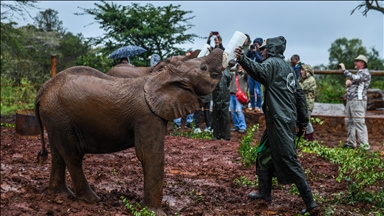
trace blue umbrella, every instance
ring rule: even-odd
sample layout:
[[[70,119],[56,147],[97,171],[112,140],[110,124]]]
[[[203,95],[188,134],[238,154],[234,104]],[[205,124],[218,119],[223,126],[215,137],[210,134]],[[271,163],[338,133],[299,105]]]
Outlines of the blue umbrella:
[[[139,46],[135,46],[129,45],[130,46],[125,46],[120,48],[116,50],[110,54],[109,58],[115,59],[128,58],[128,62],[129,61],[129,57],[132,56],[141,54],[147,50]]]

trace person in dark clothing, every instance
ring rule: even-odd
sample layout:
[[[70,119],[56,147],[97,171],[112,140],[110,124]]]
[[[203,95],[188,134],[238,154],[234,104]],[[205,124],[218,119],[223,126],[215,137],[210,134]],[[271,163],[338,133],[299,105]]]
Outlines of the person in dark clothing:
[[[207,44],[210,45],[210,52],[214,49],[217,48],[219,48],[223,50],[225,49],[222,44],[222,39],[219,33],[216,36],[214,40],[215,44],[215,45],[213,48],[210,44],[211,42],[211,37],[213,36],[213,32],[211,31],[207,41]]]
[[[235,65],[235,61],[230,61],[229,66],[224,69],[222,78],[212,93],[212,99],[213,103],[212,110],[212,120],[213,138],[214,140],[221,139],[230,140],[231,135],[230,126],[230,115],[229,110],[230,98],[230,94],[229,87],[231,79],[230,74],[230,68]],[[218,33],[215,39],[215,47],[211,47],[210,51],[217,48],[225,50],[222,44],[222,39]],[[208,39],[206,43],[210,45],[210,39],[213,34],[211,31]]]
[[[264,101],[262,108],[265,116],[266,128],[262,137],[257,151],[256,166],[256,172],[259,182],[259,193],[251,193],[247,196],[252,199],[263,199],[269,201],[271,200],[272,176],[276,176],[280,184],[290,184],[295,183],[306,206],[302,213],[311,211],[318,206],[313,199],[311,191],[300,163],[297,158],[295,142],[296,134],[296,125],[302,134],[309,120],[305,96],[297,79],[293,71],[284,59],[284,53],[286,46],[286,39],[282,36],[270,38],[263,42],[261,48],[264,61],[260,63],[255,62],[242,54],[241,47],[236,48],[235,52],[238,63],[247,71],[248,75],[252,77],[265,86],[264,95]]]
[[[216,140],[221,139],[230,140],[231,136],[230,125],[230,114],[229,110],[230,102],[230,92],[229,87],[231,80],[230,72],[230,68],[234,66],[234,62],[232,65],[230,61],[229,66],[223,71],[223,75],[219,83],[215,89],[212,93],[213,107],[212,113],[212,117],[213,139]]]
[[[261,87],[260,83],[255,80],[251,77],[249,77],[248,82],[248,86],[250,97],[250,106],[248,109],[249,112],[255,112],[259,113],[261,108],[262,102],[262,96]],[[259,63],[263,61],[261,54],[261,52],[259,48],[263,42],[263,39],[258,37],[253,41],[253,45],[251,45],[251,49],[246,53],[246,56]],[[256,97],[257,95],[257,99],[256,101]]]
[[[293,56],[292,54],[290,61],[291,59],[291,64],[294,71],[295,71],[296,77],[298,80],[301,76],[301,67],[300,56],[296,54],[294,54]]]
[[[199,133],[201,132],[200,125],[200,118],[202,113],[204,113],[204,118],[206,126],[205,127],[204,131],[207,132],[211,132],[211,126],[210,107],[210,102],[212,97],[210,93],[209,95],[199,97],[202,101],[204,104],[202,108],[203,108],[203,112],[201,109],[195,112],[194,114],[195,126],[194,133]]]

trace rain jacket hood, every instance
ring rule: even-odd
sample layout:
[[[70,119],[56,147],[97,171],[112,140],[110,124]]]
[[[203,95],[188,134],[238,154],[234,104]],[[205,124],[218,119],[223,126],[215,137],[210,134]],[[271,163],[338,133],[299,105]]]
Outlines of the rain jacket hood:
[[[283,36],[279,36],[279,37],[272,38],[268,38],[266,42],[266,44],[267,54],[272,57],[276,57],[284,59],[284,55],[283,54],[286,48],[286,40]]]
[[[305,71],[305,75],[302,77],[300,77],[300,79],[304,79],[306,78],[314,75],[314,72],[311,66],[306,64],[302,64],[301,66],[304,70]]]

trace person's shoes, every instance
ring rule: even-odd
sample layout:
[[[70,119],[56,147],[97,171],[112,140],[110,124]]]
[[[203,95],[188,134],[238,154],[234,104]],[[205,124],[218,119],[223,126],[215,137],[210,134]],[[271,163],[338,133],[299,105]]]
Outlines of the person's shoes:
[[[272,176],[269,172],[268,170],[260,170],[258,174],[258,180],[259,192],[255,193],[256,192],[252,192],[248,194],[248,198],[255,200],[260,199],[266,200],[267,201],[271,201],[272,199],[271,195],[272,187]]]
[[[355,149],[355,147],[347,145],[348,144],[345,144],[341,147],[344,149]]]
[[[235,132],[239,131],[239,128],[238,127],[234,127],[230,130],[233,132]]]
[[[192,129],[192,127],[191,123],[187,123],[186,126],[188,128]]]
[[[177,130],[181,128],[179,125],[175,124],[173,124],[172,129],[173,130]]]
[[[304,181],[297,182],[296,185],[296,186],[306,206],[307,207],[300,212],[303,214],[304,214],[308,212],[311,212],[313,209],[318,207],[316,203],[313,198],[311,190],[308,185],[308,184],[305,179]]]
[[[195,128],[194,131],[194,133],[201,133],[202,132],[200,128]]]
[[[211,129],[211,127],[209,126],[205,128],[204,131],[207,132],[212,132]]]
[[[258,108],[255,108],[254,112],[259,113],[261,112],[261,109],[257,107]]]
[[[247,131],[245,130],[242,129],[238,130],[238,133],[245,133]]]
[[[249,112],[254,112],[255,108],[249,107],[251,108],[247,108],[246,111]]]

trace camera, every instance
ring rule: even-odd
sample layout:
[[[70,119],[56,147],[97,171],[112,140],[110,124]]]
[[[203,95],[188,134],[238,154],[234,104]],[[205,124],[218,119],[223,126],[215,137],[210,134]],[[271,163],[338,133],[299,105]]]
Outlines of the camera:
[[[218,35],[219,32],[217,31],[212,31],[213,36],[214,35]]]
[[[341,69],[341,65],[338,65],[338,69]]]

